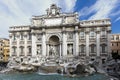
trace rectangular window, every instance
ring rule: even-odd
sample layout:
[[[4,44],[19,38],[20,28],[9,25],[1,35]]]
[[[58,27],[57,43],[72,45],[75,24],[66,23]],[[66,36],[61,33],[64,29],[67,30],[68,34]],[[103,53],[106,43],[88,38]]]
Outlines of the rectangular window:
[[[16,47],[13,48],[13,53],[16,53]]]
[[[80,39],[84,39],[85,37],[85,33],[84,32],[80,32]]]
[[[118,43],[116,43],[117,45],[118,47]]]
[[[85,45],[81,45],[80,48],[80,53],[85,53]]]
[[[21,35],[21,40],[23,40],[23,36],[24,37],[22,32]]]
[[[31,53],[31,47],[28,48],[29,53]]]
[[[116,36],[116,40],[119,40],[119,36]]]

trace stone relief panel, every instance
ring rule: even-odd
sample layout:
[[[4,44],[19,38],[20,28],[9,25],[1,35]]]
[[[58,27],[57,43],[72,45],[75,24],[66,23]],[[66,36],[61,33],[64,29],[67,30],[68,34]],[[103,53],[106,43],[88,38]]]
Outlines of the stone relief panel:
[[[41,26],[42,24],[42,20],[32,20],[32,25],[37,26]]]
[[[48,26],[52,26],[59,25],[62,23],[62,18],[53,18],[51,19],[45,19],[44,21],[44,25]]]
[[[73,38],[73,34],[74,33],[70,32],[68,33],[67,34],[67,40],[72,40]]]
[[[42,34],[37,34],[37,41],[42,41]]]
[[[76,18],[74,17],[66,17],[65,22],[66,23],[75,23],[76,21],[75,22]]]

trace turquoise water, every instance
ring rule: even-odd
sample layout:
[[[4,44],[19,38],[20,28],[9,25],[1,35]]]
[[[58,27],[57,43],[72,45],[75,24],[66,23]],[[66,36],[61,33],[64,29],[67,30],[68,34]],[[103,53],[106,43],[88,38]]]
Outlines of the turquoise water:
[[[100,74],[97,74],[85,77],[79,77],[73,78],[60,75],[56,74],[49,75],[48,73],[48,75],[44,75],[36,73],[28,73],[30,74],[26,73],[18,73],[16,74],[0,74],[0,80],[108,80],[108,77],[104,75]]]

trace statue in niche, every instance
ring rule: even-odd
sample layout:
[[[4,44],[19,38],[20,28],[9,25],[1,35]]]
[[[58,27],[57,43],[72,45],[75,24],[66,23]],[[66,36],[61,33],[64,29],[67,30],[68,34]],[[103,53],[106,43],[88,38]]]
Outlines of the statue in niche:
[[[37,53],[37,54],[41,54],[41,50],[42,52],[41,47],[42,46],[38,46]]]
[[[68,47],[68,54],[71,55],[73,54],[73,47],[74,46],[70,45]]]
[[[51,45],[50,48],[49,54],[52,55],[56,55],[57,49],[56,51],[56,46]]]

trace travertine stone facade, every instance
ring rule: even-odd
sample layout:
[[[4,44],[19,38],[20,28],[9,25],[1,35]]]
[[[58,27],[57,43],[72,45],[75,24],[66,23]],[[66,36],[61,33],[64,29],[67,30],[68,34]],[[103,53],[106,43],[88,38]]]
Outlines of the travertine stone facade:
[[[104,60],[105,60],[110,53],[110,42],[111,24],[110,19],[92,20],[79,21],[77,13],[62,13],[60,12],[60,8],[53,4],[47,10],[47,14],[45,15],[37,16],[33,16],[31,21],[32,21],[31,25],[23,26],[16,26],[10,27],[9,33],[10,35],[10,54],[11,58],[15,58],[19,59],[23,58],[24,59],[30,59],[34,60],[38,58],[35,57],[42,56],[47,56],[51,57],[55,56],[60,57],[66,57],[77,56],[81,58],[85,58],[93,60],[100,58]]]

